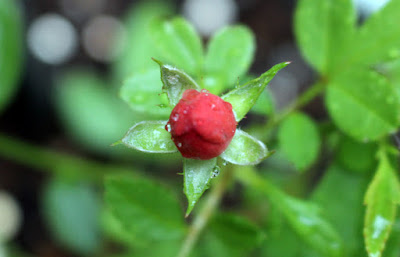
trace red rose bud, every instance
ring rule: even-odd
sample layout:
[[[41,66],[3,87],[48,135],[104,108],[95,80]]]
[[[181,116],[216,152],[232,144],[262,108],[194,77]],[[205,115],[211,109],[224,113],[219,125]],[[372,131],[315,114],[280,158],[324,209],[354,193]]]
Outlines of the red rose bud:
[[[234,136],[237,124],[232,109],[232,105],[219,97],[210,93],[206,90],[197,91],[193,89],[189,89],[184,92],[182,97],[171,113],[170,118],[166,126],[167,131],[171,133],[172,139],[184,158],[189,158],[207,160],[219,156],[228,146]]]

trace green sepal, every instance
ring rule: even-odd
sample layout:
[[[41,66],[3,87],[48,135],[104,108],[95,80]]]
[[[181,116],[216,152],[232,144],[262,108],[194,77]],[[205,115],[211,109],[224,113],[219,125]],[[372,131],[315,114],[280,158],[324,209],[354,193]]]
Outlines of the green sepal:
[[[131,127],[124,137],[120,140],[123,144],[129,147],[140,151],[152,153],[173,153],[178,151],[174,143],[171,139],[171,135],[165,128],[167,121],[144,121],[138,123]],[[114,143],[118,144],[119,142]]]
[[[195,205],[204,192],[205,190],[209,188],[210,181],[212,177],[213,171],[217,164],[217,157],[209,160],[200,160],[184,158],[183,160],[184,180],[184,192],[188,200],[188,207],[186,213],[187,217],[193,209]]]
[[[278,71],[287,66],[291,62],[284,62],[274,66],[266,72],[261,75],[260,77],[250,81],[247,83],[239,87],[232,90],[220,98],[232,104],[234,114],[237,122],[239,122],[247,113],[256,102],[258,98],[268,84],[274,77]]]
[[[233,138],[230,144],[226,150],[219,156],[224,159],[224,160],[234,164],[241,165],[255,165],[259,163],[266,158],[269,157],[272,152],[269,152],[267,148],[264,143],[255,138],[243,131],[239,129],[237,129]]]
[[[170,65],[163,64],[162,62],[157,60],[153,58],[154,61],[159,64],[161,73],[161,80],[163,84],[162,90],[167,94],[169,100],[170,106],[175,106],[179,101],[182,97],[183,92],[188,89],[193,89],[200,90],[200,88],[194,80],[187,74],[181,70]]]

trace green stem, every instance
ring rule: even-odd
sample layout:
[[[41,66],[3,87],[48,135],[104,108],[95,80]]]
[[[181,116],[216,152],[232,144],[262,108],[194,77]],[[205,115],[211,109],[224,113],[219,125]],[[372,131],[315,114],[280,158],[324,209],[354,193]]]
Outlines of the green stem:
[[[315,83],[299,96],[296,100],[296,101],[291,104],[287,107],[281,112],[269,120],[264,127],[264,130],[270,130],[281,122],[289,115],[293,112],[301,108],[307,104],[317,96],[323,92],[325,88],[325,84],[322,80]]]
[[[219,180],[213,186],[199,214],[195,218],[190,227],[187,235],[177,256],[178,257],[188,257],[196,243],[201,233],[206,226],[220,202],[229,183],[232,179],[232,172],[229,168],[224,171],[222,171]]]
[[[83,159],[70,155],[57,152],[27,143],[17,139],[9,137],[0,133],[0,156],[6,159],[13,161],[41,170],[71,176],[75,175],[80,178],[85,178],[101,182],[104,175],[108,173],[123,172],[131,171],[131,169],[112,165],[106,165],[102,163],[92,161]]]

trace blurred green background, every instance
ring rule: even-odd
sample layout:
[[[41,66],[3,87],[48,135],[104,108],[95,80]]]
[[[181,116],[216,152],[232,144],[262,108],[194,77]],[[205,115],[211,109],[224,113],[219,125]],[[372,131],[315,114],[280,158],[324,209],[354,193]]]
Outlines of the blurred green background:
[[[206,43],[215,31],[227,25],[239,23],[246,25],[254,32],[257,47],[250,73],[259,74],[278,62],[291,61],[293,63],[278,74],[242,126],[252,122],[261,123],[274,109],[281,110],[289,104],[315,80],[316,74],[302,58],[294,39],[293,24],[294,0],[181,0],[172,1],[82,0],[0,0],[0,246],[0,256],[110,256],[116,253],[123,253],[121,245],[132,244],[143,250],[140,238],[133,238],[121,231],[121,226],[102,204],[103,173],[127,173],[157,178],[179,197],[182,210],[185,202],[182,193],[181,177],[176,175],[182,168],[178,154],[165,157],[144,154],[121,146],[111,147],[137,121],[155,119],[168,115],[168,110],[156,108],[154,112],[145,112],[147,106],[153,105],[144,94],[134,99],[138,104],[133,111],[119,96],[119,89],[127,77],[133,73],[154,79],[153,87],[146,88],[148,95],[158,94],[161,89],[158,66],[150,59],[158,54],[146,25],[155,17],[180,15],[191,21]],[[315,188],[332,153],[328,151],[323,153],[326,157],[307,173],[299,175],[296,169],[302,170],[306,167],[294,167],[280,152],[259,169],[266,175],[290,193],[300,197],[309,197],[328,210],[328,219],[352,240],[354,234],[362,241],[361,233],[357,228],[360,217],[342,223],[343,212],[361,212],[362,198],[374,165],[373,156],[377,146],[370,144],[361,145],[352,139],[333,133],[328,133],[323,144],[337,146],[337,163],[329,168],[326,180]],[[259,256],[295,256],[306,251],[298,246],[298,239],[279,215],[268,209],[268,205],[259,205],[259,193],[236,185],[223,200],[223,209],[230,211],[240,209],[240,213],[274,229],[266,239],[270,247],[259,248]],[[212,252],[207,248],[198,251],[198,256],[233,256],[242,250],[227,255],[222,242],[213,239],[219,233],[230,233],[218,230],[218,215],[213,221],[213,228],[202,241],[204,245],[212,246]],[[332,131],[331,125],[322,123],[328,118],[321,99],[317,98],[305,107],[304,111],[315,120],[321,122],[320,131]],[[383,6],[387,0],[354,0],[360,22]],[[243,236],[235,239],[250,242],[243,249],[252,249],[255,241],[265,240],[264,235],[257,234],[255,238],[246,237],[247,233],[254,235],[252,228],[246,224]],[[337,183],[352,196],[337,203],[327,196],[334,192]],[[165,256],[160,254],[137,250],[134,256]],[[362,243],[350,244],[351,251],[363,252]],[[398,239],[400,230],[398,221],[393,229]],[[242,224],[235,216],[231,222]],[[258,216],[268,213],[269,220]],[[392,256],[400,256],[396,248]],[[161,252],[169,247],[159,246]],[[351,158],[363,161],[352,163]],[[364,176],[353,175],[363,173],[369,173]],[[308,251],[306,256],[315,256]]]

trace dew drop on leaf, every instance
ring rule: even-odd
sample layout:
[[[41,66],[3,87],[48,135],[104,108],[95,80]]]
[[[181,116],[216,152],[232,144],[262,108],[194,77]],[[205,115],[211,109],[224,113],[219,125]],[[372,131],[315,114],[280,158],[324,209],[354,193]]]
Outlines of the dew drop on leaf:
[[[220,174],[220,170],[221,170],[219,166],[215,166],[213,169],[211,176],[211,178],[215,178],[216,177]]]

